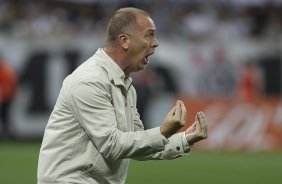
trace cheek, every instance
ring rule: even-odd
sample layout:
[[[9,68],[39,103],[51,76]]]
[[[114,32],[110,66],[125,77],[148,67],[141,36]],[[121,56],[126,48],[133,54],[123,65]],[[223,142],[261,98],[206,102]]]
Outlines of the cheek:
[[[149,44],[148,40],[144,39],[141,40],[140,39],[138,43],[137,41],[138,45],[138,48],[141,50],[145,50],[149,48],[150,46],[150,42]]]
[[[132,48],[132,53],[135,59],[139,60],[140,63],[140,60],[144,59],[144,57],[149,49],[150,48],[150,44],[147,41],[141,40],[137,41],[136,41]]]
[[[143,43],[139,42],[139,43],[135,45],[132,47],[132,51],[135,55],[139,55],[143,53],[143,51],[144,53],[147,47],[147,45]]]
[[[137,52],[136,53],[136,57],[141,58],[143,58],[145,55],[147,51],[148,50],[146,45],[139,45],[138,49],[136,50]]]
[[[140,53],[142,53],[143,57],[144,57],[150,48],[150,45],[146,43],[145,44],[144,43],[140,49]]]

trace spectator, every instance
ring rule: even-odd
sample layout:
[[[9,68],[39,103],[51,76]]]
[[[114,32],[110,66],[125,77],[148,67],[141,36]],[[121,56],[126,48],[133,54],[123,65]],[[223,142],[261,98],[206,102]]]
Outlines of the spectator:
[[[1,112],[0,114],[2,130],[2,134],[1,137],[6,138],[10,137],[11,136],[10,127],[9,129],[10,124],[9,111],[13,98],[15,95],[17,87],[17,77],[15,73],[8,63],[1,59],[0,60],[0,108]]]
[[[239,99],[246,102],[255,99],[259,95],[262,89],[262,77],[257,67],[254,63],[250,62],[246,62],[244,66],[243,66],[240,74],[240,78],[238,82],[238,93]]]

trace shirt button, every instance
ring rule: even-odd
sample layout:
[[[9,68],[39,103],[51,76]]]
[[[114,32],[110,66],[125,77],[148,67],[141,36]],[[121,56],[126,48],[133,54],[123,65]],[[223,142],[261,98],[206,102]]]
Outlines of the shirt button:
[[[90,170],[93,166],[92,162],[89,166],[89,168]]]

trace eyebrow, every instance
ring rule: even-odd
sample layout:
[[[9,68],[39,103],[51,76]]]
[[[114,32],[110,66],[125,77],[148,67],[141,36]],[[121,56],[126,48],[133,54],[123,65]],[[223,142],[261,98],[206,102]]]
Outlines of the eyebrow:
[[[157,28],[150,28],[145,31],[147,32],[152,31],[156,32],[157,30]]]
[[[153,31],[154,32],[158,31],[157,30],[156,26],[155,28],[150,27],[150,28],[145,29],[145,31],[143,29],[139,28],[138,27],[138,31],[150,32]]]

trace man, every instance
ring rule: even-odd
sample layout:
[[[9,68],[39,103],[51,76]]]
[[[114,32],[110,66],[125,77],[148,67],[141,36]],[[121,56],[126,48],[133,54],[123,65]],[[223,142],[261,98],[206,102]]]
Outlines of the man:
[[[205,117],[202,112],[197,114],[195,123],[184,132],[175,133],[185,125],[187,114],[184,103],[179,100],[168,114],[161,127],[145,130],[136,109],[136,94],[129,74],[143,69],[148,62],[148,56],[152,55],[158,44],[155,34],[156,28],[152,20],[147,13],[142,10],[134,8],[122,8],[113,15],[108,25],[106,46],[97,50],[95,54],[80,66],[70,75],[65,79],[57,101],[46,128],[39,156],[38,171],[38,184],[80,183],[91,184],[125,183],[130,158],[140,160],[165,159],[172,159],[188,154],[191,145],[207,137],[207,126]]]

